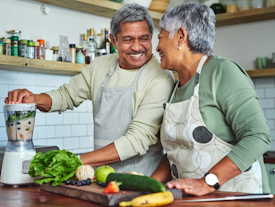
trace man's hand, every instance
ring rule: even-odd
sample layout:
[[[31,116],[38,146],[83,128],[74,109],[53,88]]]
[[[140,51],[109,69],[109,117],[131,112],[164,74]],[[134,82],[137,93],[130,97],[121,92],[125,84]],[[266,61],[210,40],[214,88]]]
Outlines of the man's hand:
[[[167,183],[167,188],[172,189],[170,188],[175,188],[184,190],[185,192],[186,193],[191,194],[196,196],[200,196],[208,194],[215,191],[215,188],[213,187],[208,186],[204,180],[204,178],[200,179],[193,179],[184,178],[176,180]]]
[[[16,90],[10,91],[8,92],[8,96],[5,100],[5,103],[8,104],[13,104],[30,103],[36,103],[36,100],[34,94],[26,89],[18,89]]]

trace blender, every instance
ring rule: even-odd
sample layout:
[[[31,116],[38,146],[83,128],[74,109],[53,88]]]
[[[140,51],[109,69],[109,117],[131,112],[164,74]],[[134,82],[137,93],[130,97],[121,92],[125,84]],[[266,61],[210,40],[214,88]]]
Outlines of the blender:
[[[34,127],[35,118],[36,110],[36,103],[31,104],[8,104],[4,105],[4,114],[6,126],[6,129],[8,140],[7,146],[5,150],[2,166],[1,173],[1,181],[3,184],[10,185],[14,187],[18,187],[20,185],[34,184],[34,179],[28,175],[31,160],[36,153],[33,143],[32,139]]]

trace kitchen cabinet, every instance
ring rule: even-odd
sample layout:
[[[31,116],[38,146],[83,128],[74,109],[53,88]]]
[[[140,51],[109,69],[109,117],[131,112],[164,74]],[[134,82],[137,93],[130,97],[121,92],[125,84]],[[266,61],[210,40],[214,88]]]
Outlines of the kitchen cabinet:
[[[125,4],[102,0],[46,0],[33,0],[35,1],[49,4],[62,7],[80,11],[98,15],[108,17],[112,17],[115,12],[121,8]],[[275,7],[265,7],[258,9],[252,9],[244,11],[240,11],[233,13],[225,13],[216,15],[216,26],[221,26],[237,24],[251,22],[267,20],[271,19],[275,19]],[[163,14],[158,12],[151,11],[149,10],[154,22],[155,26],[158,27],[159,21]]]
[[[269,183],[271,190],[272,193],[275,194],[275,163],[265,163],[265,167],[266,169],[269,182]]]

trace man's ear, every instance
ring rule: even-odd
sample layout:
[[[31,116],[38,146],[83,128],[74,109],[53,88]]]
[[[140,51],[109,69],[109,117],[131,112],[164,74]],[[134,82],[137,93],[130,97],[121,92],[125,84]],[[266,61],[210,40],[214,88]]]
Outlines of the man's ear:
[[[116,45],[116,41],[112,35],[111,33],[109,36],[112,44],[115,48],[116,49],[117,49]]]
[[[186,42],[187,42],[187,34],[186,30],[182,27],[181,28],[180,27],[178,31],[179,35],[179,42],[181,45]]]

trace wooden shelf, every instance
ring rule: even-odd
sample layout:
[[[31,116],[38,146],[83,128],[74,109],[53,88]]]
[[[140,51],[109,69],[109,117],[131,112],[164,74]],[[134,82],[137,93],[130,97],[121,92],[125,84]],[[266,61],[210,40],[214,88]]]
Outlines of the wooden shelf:
[[[67,8],[80,11],[98,15],[111,18],[117,10],[118,10],[125,5],[124,4],[110,1],[102,0],[33,0],[35,1],[49,4],[53,5]],[[159,21],[161,18],[163,14],[161,13],[156,12],[152,11],[149,11],[154,22],[155,27],[158,27],[159,23]]]
[[[25,72],[40,73],[52,74],[65,75],[75,75],[80,73],[82,68],[86,66],[85,64],[69,63],[67,62],[53,61],[34,59],[25,58],[21,57],[8,56],[4,55],[0,55],[0,69],[6,70],[19,71]]]
[[[271,68],[269,69],[264,69],[252,70],[248,70],[246,71],[251,78],[255,78],[268,77],[274,77],[275,75],[275,68]]]
[[[31,59],[27,58],[10,56],[2,55],[0,55],[0,70],[7,70],[27,72],[38,73],[54,74],[63,75],[76,75],[80,73],[82,68],[86,66],[88,65],[86,64],[81,64],[64,62],[56,61],[51,61],[35,59]],[[251,78],[270,77],[275,76],[275,68],[271,68],[273,69],[252,70],[248,70],[246,71]],[[174,74],[175,79],[178,79],[178,74],[174,72],[173,74]]]
[[[244,23],[259,21],[267,20],[271,19],[275,19],[275,7],[263,7],[265,8],[256,9],[252,9],[244,11],[240,11],[233,13],[228,13],[220,14],[216,15],[216,26],[221,26],[237,24]]]
[[[117,10],[119,10],[125,4],[110,1],[102,0],[33,0],[35,1],[49,4],[62,7],[80,11],[98,15],[111,18]],[[216,26],[221,26],[237,24],[251,22],[267,20],[271,19],[275,19],[275,7],[266,7],[258,9],[252,9],[244,11],[241,11],[233,13],[228,13],[220,14],[216,15]],[[158,27],[160,20],[163,14],[158,12],[151,11],[149,10],[154,22],[155,27]]]

